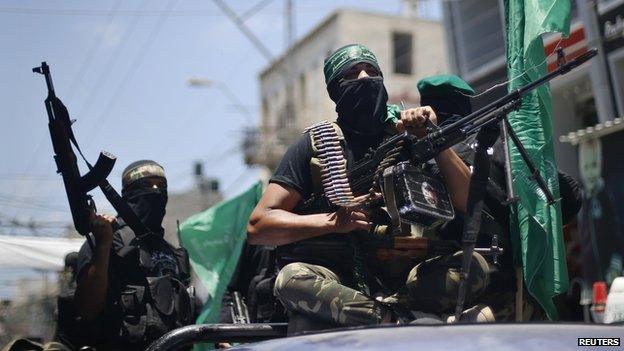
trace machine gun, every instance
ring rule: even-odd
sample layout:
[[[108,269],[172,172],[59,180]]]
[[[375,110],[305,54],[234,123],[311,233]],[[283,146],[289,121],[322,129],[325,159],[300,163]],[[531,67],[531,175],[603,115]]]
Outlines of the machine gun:
[[[386,140],[376,149],[372,150],[346,174],[353,194],[358,195],[369,193],[380,192],[384,195],[383,202],[366,202],[361,206],[371,208],[385,205],[392,220],[392,225],[388,227],[393,235],[390,243],[386,242],[380,247],[423,252],[425,248],[429,250],[436,246],[427,239],[421,238],[407,237],[403,228],[405,223],[431,223],[437,220],[450,220],[455,215],[443,185],[418,167],[431,160],[440,152],[464,141],[485,126],[503,121],[507,127],[510,138],[515,144],[538,185],[552,204],[555,199],[506,119],[508,113],[519,108],[523,97],[529,92],[558,76],[566,73],[586,62],[597,54],[597,50],[591,49],[566,63],[562,63],[558,68],[546,75],[469,114],[442,128],[430,125],[426,136],[418,139],[406,132],[394,135]],[[322,193],[315,193],[303,203],[304,210],[310,208],[330,210],[336,208]],[[440,247],[448,247],[445,243]],[[493,242],[492,247],[498,246]]]
[[[99,186],[107,199],[115,209],[118,214],[135,233],[139,237],[150,232],[133,211],[106,179],[112,170],[116,160],[115,156],[105,151],[101,152],[96,163],[92,166],[85,158],[77,142],[71,126],[74,121],[70,120],[68,110],[60,99],[56,96],[49,68],[46,62],[42,62],[41,66],[33,68],[33,72],[44,75],[48,91],[48,95],[44,102],[48,116],[48,124],[53,147],[57,171],[62,176],[75,228],[82,235],[87,236],[91,246],[92,243],[88,235],[90,231],[90,219],[91,213],[96,211],[95,204],[89,192]],[[72,143],[89,168],[87,174],[81,175],[77,164],[77,158],[72,147]]]

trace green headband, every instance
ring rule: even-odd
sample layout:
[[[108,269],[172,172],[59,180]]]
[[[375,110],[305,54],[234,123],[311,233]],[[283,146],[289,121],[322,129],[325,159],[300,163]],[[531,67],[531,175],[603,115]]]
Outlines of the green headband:
[[[373,53],[366,47],[360,44],[349,44],[351,45],[344,46],[338,49],[324,60],[324,73],[326,85],[338,78],[348,69],[356,63],[366,63],[370,64],[381,73],[377,59]]]
[[[166,178],[163,167],[157,163],[153,161],[149,160],[141,160],[131,164],[123,171],[122,176],[122,189],[125,189],[129,187],[134,183],[139,180],[148,177],[157,177]]]

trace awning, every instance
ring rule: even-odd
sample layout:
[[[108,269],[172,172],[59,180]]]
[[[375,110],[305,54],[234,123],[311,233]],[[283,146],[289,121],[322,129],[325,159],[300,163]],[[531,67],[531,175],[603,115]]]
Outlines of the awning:
[[[0,269],[7,268],[25,268],[50,271],[59,271],[63,269],[65,255],[70,252],[79,250],[85,239],[81,238],[74,239],[24,236],[14,236],[0,235]]]
[[[563,143],[571,143],[572,145],[576,145],[585,140],[594,139],[602,137],[607,135],[624,129],[624,117],[616,118],[612,120],[597,124],[597,125],[566,134],[559,137],[559,141]]]

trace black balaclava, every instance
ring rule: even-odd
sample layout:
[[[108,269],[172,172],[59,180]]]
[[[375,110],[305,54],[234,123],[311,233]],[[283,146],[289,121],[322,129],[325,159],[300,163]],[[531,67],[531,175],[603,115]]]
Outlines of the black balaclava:
[[[383,77],[376,57],[368,48],[360,44],[349,44],[338,49],[324,60],[324,71],[325,81],[330,98],[336,103],[337,121],[341,128],[358,135],[380,135],[383,131],[383,124],[387,116],[387,105],[388,95],[383,82]],[[371,65],[381,76],[373,77],[345,80],[344,76],[352,67],[362,62]]]
[[[383,121],[386,117],[388,96],[386,89],[383,83],[383,76],[339,81],[327,87],[330,97],[336,104],[336,111],[338,115],[337,121],[340,126],[347,130],[359,135],[377,135],[383,132]]]
[[[160,236],[164,236],[164,230],[162,224],[168,199],[166,186],[163,188],[156,188],[150,187],[146,180],[153,177],[158,177],[166,180],[163,168],[158,163],[148,160],[142,160],[133,163],[124,170],[122,177],[122,195],[123,197],[141,220],[153,233]]]
[[[453,96],[449,94],[448,96],[425,96],[421,97],[421,106],[431,106],[436,113],[438,126],[443,127],[452,123],[464,116],[466,116],[472,112],[472,105],[469,97],[459,96]]]

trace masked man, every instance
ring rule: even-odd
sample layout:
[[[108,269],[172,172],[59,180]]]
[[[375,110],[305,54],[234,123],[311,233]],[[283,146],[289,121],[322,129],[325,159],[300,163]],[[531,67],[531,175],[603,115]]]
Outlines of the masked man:
[[[481,247],[488,247],[492,245],[493,235],[497,236],[498,244],[505,252],[498,258],[496,268],[490,276],[490,284],[479,300],[491,307],[497,321],[509,321],[515,319],[515,294],[517,290],[510,235],[509,207],[506,203],[507,195],[504,149],[500,137],[493,147],[488,185],[486,193],[480,231],[476,244]],[[471,86],[458,76],[445,74],[423,78],[416,84],[421,98],[421,103],[431,106],[436,112],[439,125],[443,127],[472,112],[471,98],[475,93]],[[568,224],[573,220],[581,205],[581,191],[578,183],[568,175],[559,170],[558,174],[562,203],[563,225]],[[464,221],[460,216],[438,228],[437,234],[441,239],[461,241]],[[474,135],[465,141],[454,146],[453,149],[467,165],[472,164],[474,157]],[[538,304],[531,298],[529,293],[525,293],[526,300],[523,306],[523,320],[538,319],[542,316]]]
[[[309,131],[289,148],[270,181],[265,193],[250,217],[248,233],[249,243],[277,246],[278,264],[281,270],[276,280],[274,293],[288,311],[295,315],[305,316],[325,327],[376,324],[395,321],[397,317],[391,307],[371,297],[384,290],[366,270],[365,258],[358,246],[356,238],[366,236],[374,224],[370,214],[364,211],[341,208],[334,211],[304,211],[303,201],[318,189],[318,151]],[[337,120],[333,126],[340,142],[340,147],[348,170],[372,148],[377,148],[389,131],[407,131],[418,136],[425,136],[427,120],[436,124],[436,113],[428,106],[402,111],[395,106],[387,106],[388,96],[376,57],[366,47],[356,44],[340,48],[325,60],[324,71],[329,96],[336,104]],[[470,171],[452,150],[446,150],[437,155],[436,160],[450,194],[452,204],[460,212],[465,210]],[[416,294],[438,295],[431,298],[454,301],[457,294],[456,286],[447,299],[439,294],[446,290],[446,286],[428,290],[423,282],[429,281],[426,270],[422,269],[412,277],[412,291]],[[487,283],[487,273],[477,267],[473,271],[482,287]],[[443,260],[445,264],[459,264],[457,257]],[[475,266],[482,266],[483,258],[475,254]],[[436,281],[447,281],[436,276]],[[358,198],[365,194],[355,193]],[[429,271],[441,273],[434,269]]]
[[[171,330],[194,322],[193,299],[187,291],[190,280],[190,267],[187,251],[182,248],[175,248],[164,240],[164,230],[161,225],[167,201],[167,183],[163,168],[154,161],[143,160],[132,163],[122,173],[122,196],[151,232],[139,238],[121,219],[106,215],[93,215],[91,223],[95,244],[95,251],[86,242],[79,251],[77,283],[74,303],[84,338],[77,347],[87,345],[95,347],[99,350],[142,350],[154,340]]]

